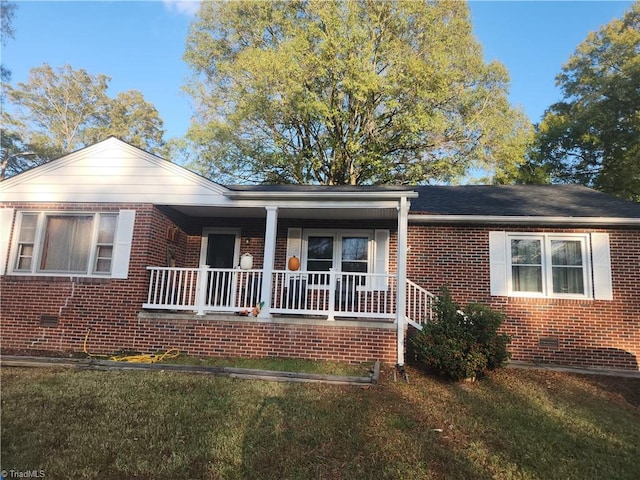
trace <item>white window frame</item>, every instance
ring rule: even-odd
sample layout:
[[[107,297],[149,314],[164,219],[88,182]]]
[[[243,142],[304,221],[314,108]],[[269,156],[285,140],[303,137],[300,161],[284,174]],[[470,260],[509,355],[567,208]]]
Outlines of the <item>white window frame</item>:
[[[364,230],[340,229],[336,230],[328,229],[304,229],[302,237],[301,266],[301,270],[308,271],[307,265],[308,257],[308,241],[309,237],[333,237],[333,257],[332,259],[334,272],[342,272],[341,268],[342,260],[342,239],[345,237],[366,237],[368,240],[367,263],[367,273],[373,273],[375,266],[374,230],[362,229]],[[330,285],[314,284],[309,287],[316,289],[328,289]],[[371,288],[364,285],[358,288]]]
[[[53,277],[82,277],[105,278],[126,278],[116,274],[116,249],[121,248],[122,236],[120,230],[123,211],[106,211],[102,212],[90,211],[43,211],[25,210],[17,212],[9,263],[8,273],[15,275]],[[48,218],[53,216],[80,217],[78,216],[92,217],[92,225],[90,249],[86,271],[42,270],[40,266],[44,246],[43,244]],[[97,272],[98,247],[106,244],[98,244],[98,238],[101,216],[115,216],[117,220],[111,245],[112,251],[110,271]],[[17,268],[20,245],[19,239],[22,228],[23,217],[27,215],[33,215],[37,217],[35,234],[33,244],[33,253],[29,270]],[[124,248],[130,248],[131,241],[130,237]]]
[[[593,269],[591,263],[591,252],[590,235],[586,233],[538,233],[506,232],[506,268],[508,295],[515,297],[550,298],[593,299],[593,288],[592,283]],[[553,271],[551,241],[577,241],[581,242],[583,285],[584,293],[580,294],[570,293],[559,293],[553,291]],[[536,240],[541,242],[542,284],[542,292],[535,292],[518,291],[513,289],[514,282],[512,265],[511,240]]]

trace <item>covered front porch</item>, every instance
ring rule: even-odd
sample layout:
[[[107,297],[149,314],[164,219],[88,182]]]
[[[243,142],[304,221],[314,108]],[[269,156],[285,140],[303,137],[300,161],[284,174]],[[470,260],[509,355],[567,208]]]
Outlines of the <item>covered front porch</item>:
[[[431,318],[433,295],[406,279],[407,228],[409,201],[416,193],[406,188],[371,187],[327,188],[280,186],[276,187],[232,187],[223,193],[224,201],[217,205],[163,205],[158,207],[189,239],[183,245],[168,233],[169,249],[181,250],[180,261],[168,255],[167,265],[147,265],[149,275],[147,296],[142,306],[145,311],[188,313],[199,319],[212,315],[255,318],[260,323],[290,318],[299,321],[350,321],[395,325],[398,345],[403,345],[407,321],[420,323]],[[398,348],[398,363],[404,363],[402,348]]]
[[[292,315],[321,317],[331,321],[337,318],[370,320],[395,321],[397,310],[397,274],[344,273],[333,270],[325,273],[310,271],[272,270],[269,281],[271,297],[264,300],[262,296],[265,275],[262,269],[217,269],[206,266],[198,268],[151,267],[147,299],[142,308],[149,310],[190,311],[200,315],[207,313],[222,313],[265,318],[264,311],[268,311],[270,315]],[[433,295],[412,282],[407,280],[406,289],[405,318],[419,323],[432,317]]]

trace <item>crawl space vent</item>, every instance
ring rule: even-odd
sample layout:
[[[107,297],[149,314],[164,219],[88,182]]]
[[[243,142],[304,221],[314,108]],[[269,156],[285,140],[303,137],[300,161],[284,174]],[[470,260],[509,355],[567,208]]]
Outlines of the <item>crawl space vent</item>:
[[[57,327],[59,322],[59,317],[55,315],[41,315],[40,320],[40,326],[43,327]]]
[[[539,340],[539,346],[545,348],[558,348],[559,346],[559,341],[557,337],[541,337]]]

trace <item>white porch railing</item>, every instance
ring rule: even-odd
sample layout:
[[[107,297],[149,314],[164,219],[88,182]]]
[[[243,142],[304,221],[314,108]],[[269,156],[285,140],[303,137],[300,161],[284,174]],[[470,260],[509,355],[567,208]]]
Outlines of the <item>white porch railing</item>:
[[[323,315],[332,321],[336,316],[389,319],[393,319],[395,315],[396,279],[394,275],[384,274],[330,272],[288,271],[273,271],[273,299],[270,312],[285,314],[289,313],[300,314]]]
[[[283,271],[272,271],[272,297],[269,302],[271,313],[321,315],[333,320],[337,316],[370,318],[393,319],[395,314],[396,280],[395,275],[362,273]],[[260,298],[262,289],[263,270],[215,269],[206,267],[194,268],[147,267],[150,272],[147,300],[142,307],[146,309],[157,309],[194,311],[201,315],[207,312],[221,312],[238,313],[251,310],[257,303],[265,300]]]
[[[158,309],[195,311],[201,315],[206,311],[229,312],[235,312],[250,311],[260,300],[261,283],[263,274],[261,270],[221,269],[214,269],[206,267],[195,268],[147,267],[150,272],[150,277],[147,300],[142,307],[146,309]]]
[[[415,327],[421,330],[422,324],[434,321],[434,304],[436,296],[407,278],[407,290],[406,317],[408,322]]]
[[[394,320],[396,311],[397,277],[393,274],[351,273],[333,271],[327,272],[293,271],[275,270],[272,274],[272,297],[269,304],[271,313],[284,314],[320,315],[332,320],[338,317]],[[183,311],[194,311],[201,316],[204,312],[249,313],[258,303],[266,300],[261,298],[263,275],[262,270],[218,269],[205,267],[193,268],[147,267],[150,272],[147,300],[142,308]],[[434,319],[432,311],[434,296],[411,281],[407,281],[407,296],[406,319],[415,326]]]

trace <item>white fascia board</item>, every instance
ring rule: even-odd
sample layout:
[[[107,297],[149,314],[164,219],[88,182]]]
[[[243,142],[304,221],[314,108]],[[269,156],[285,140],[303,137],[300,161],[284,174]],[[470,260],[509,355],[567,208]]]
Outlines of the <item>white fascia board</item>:
[[[397,201],[401,198],[418,198],[418,193],[414,191],[360,191],[346,192],[328,191],[324,192],[318,191],[271,191],[267,192],[263,191],[235,191],[231,190],[224,193],[224,195],[235,200],[275,200],[279,201],[286,200],[304,200],[317,202],[320,199],[332,199],[343,202],[356,199],[361,200],[381,199],[388,200],[392,199]]]
[[[431,215],[409,214],[409,223],[418,224],[495,224],[518,225],[585,225],[594,226],[599,225],[640,226],[640,218],[593,217],[572,217],[550,216],[514,216],[450,215]]]
[[[398,201],[371,200],[366,201],[362,199],[337,200],[333,199],[324,199],[320,198],[315,200],[277,199],[250,200],[244,201],[237,200],[231,205],[238,207],[263,207],[272,206],[285,209],[289,208],[294,209],[393,209],[397,209],[398,205]]]

